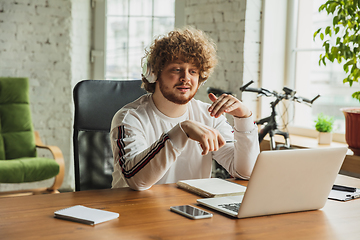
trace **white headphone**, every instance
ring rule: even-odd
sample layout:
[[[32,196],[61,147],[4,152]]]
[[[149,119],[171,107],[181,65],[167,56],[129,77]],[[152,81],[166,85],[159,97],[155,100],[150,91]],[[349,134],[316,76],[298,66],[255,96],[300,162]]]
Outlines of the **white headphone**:
[[[146,58],[143,58],[142,61],[142,77],[143,77],[150,83],[155,83],[157,79],[157,77],[152,70],[152,68],[150,64],[148,62]]]

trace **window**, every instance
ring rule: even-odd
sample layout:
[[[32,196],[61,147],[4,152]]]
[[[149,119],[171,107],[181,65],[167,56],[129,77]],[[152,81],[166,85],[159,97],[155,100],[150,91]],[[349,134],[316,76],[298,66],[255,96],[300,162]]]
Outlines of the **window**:
[[[315,101],[312,107],[298,103],[290,104],[284,107],[279,104],[278,115],[279,127],[287,130],[291,133],[314,137],[317,136],[314,120],[320,112],[335,117],[335,132],[333,136],[335,141],[345,141],[344,133],[345,125],[345,118],[339,108],[346,107],[359,106],[359,102],[351,98],[351,94],[360,89],[360,85],[355,83],[352,88],[342,82],[344,75],[341,64],[328,62],[326,67],[318,64],[320,55],[324,52],[322,48],[322,42],[318,38],[314,43],[313,38],[314,32],[320,27],[326,27],[332,23],[332,17],[323,12],[319,13],[318,9],[324,1],[320,0],[265,0],[263,4],[263,9],[262,22],[263,20],[261,47],[261,77],[259,85],[264,88],[280,92],[284,86],[295,89],[298,95],[311,99],[320,93],[320,98]],[[274,99],[261,97],[258,118],[262,118],[270,115],[269,102]]]
[[[322,112],[327,115],[334,116],[335,121],[334,132],[345,133],[345,118],[339,108],[346,107],[359,106],[359,102],[351,97],[352,93],[360,90],[360,85],[355,83],[351,89],[348,84],[343,84],[342,80],[346,77],[341,64],[334,62],[327,61],[326,66],[319,66],[319,56],[324,52],[322,48],[322,42],[318,36],[313,42],[313,35],[316,30],[321,27],[323,28],[332,24],[332,16],[328,16],[325,11],[319,13],[318,8],[325,2],[322,0],[299,0],[295,8],[297,13],[290,16],[298,16],[295,20],[297,24],[296,37],[296,48],[291,50],[295,53],[295,66],[293,75],[294,77],[294,87],[301,96],[311,98],[320,93],[321,97],[315,101],[312,108],[308,107],[303,104],[294,104],[294,116],[292,125],[305,128],[314,128],[314,121],[317,115]]]
[[[94,68],[93,79],[99,79],[116,80],[137,79],[141,79],[141,59],[144,55],[144,49],[149,46],[155,37],[173,30],[175,23],[175,0],[109,0],[105,1],[95,0],[91,0],[94,8],[94,47],[91,53],[91,58],[94,63]]]
[[[106,17],[107,21],[106,44],[106,60],[105,79],[140,79],[140,71],[141,59],[144,55],[144,49],[151,44],[154,37],[168,32],[174,28],[175,11],[174,0],[107,0],[107,12]]]

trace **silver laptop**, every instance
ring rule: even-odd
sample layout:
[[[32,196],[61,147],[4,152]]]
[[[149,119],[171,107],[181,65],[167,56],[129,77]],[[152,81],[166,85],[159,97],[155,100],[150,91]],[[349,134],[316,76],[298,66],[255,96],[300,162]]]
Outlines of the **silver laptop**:
[[[198,203],[238,218],[243,218],[268,215],[304,211],[321,209],[326,202],[334,182],[341,167],[347,151],[346,147],[341,148],[302,149],[290,150],[264,151],[259,154],[246,190],[245,195],[239,196],[198,199]]]

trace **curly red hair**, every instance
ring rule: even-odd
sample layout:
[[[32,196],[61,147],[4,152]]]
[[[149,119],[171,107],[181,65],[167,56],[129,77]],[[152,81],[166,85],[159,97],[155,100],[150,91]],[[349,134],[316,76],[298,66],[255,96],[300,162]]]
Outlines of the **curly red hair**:
[[[152,72],[157,76],[159,76],[162,70],[166,65],[168,63],[177,60],[181,60],[195,65],[199,70],[199,84],[207,80],[213,71],[217,63],[216,48],[215,42],[202,31],[191,27],[187,27],[182,29],[178,29],[170,32],[165,36],[155,39],[149,49],[150,50],[145,50],[145,58],[151,67]],[[155,83],[150,83],[143,77],[142,79],[143,83],[142,87],[147,91],[153,93],[155,90]]]

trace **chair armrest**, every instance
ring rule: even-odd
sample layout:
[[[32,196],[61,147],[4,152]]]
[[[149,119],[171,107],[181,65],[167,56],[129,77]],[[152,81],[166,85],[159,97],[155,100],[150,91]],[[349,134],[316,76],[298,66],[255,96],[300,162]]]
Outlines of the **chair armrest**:
[[[59,147],[55,146],[50,146],[43,144],[43,143],[40,138],[39,133],[36,131],[34,131],[35,137],[35,143],[37,148],[41,148],[49,150],[52,154],[54,159],[59,165],[59,172],[57,176],[55,176],[55,180],[53,185],[49,188],[47,189],[50,191],[54,191],[56,192],[61,186],[63,182],[65,169],[64,160],[62,152]]]

